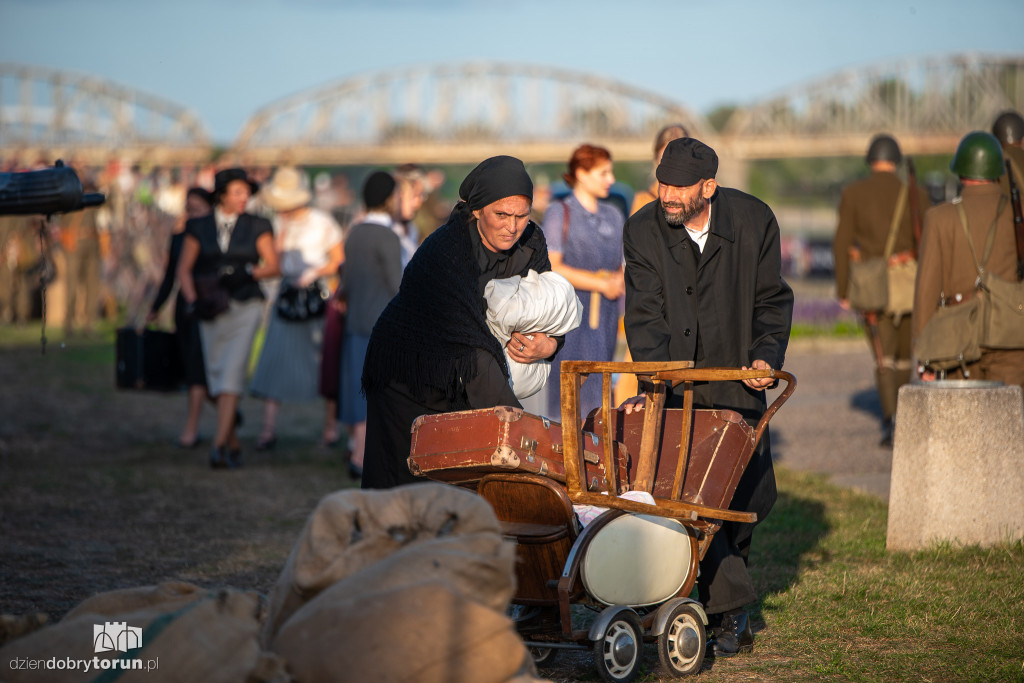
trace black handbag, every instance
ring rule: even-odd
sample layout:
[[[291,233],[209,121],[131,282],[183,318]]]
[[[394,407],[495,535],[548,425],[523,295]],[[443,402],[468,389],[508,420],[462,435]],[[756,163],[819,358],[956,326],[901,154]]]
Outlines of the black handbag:
[[[196,317],[201,320],[208,321],[212,320],[222,313],[228,310],[230,302],[230,294],[220,283],[219,277],[216,273],[194,274],[194,287],[196,292],[195,311]]]
[[[278,316],[287,321],[298,322],[322,317],[326,310],[329,293],[319,279],[305,288],[298,287],[289,281],[282,281],[276,304],[276,309]]]

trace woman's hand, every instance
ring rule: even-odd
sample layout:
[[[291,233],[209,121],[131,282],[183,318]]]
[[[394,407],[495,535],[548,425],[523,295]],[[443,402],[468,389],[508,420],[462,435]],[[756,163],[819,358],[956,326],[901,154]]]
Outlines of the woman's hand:
[[[540,332],[530,333],[514,332],[506,346],[509,357],[519,363],[529,363],[548,358],[557,350],[557,341],[552,337]]]
[[[625,292],[624,275],[623,271],[619,270],[606,277],[601,292],[606,299],[612,300],[616,300],[623,296]]]
[[[627,399],[616,409],[619,411],[624,411],[627,415],[635,411],[638,412],[643,409],[646,401],[646,393],[642,393],[638,395]]]

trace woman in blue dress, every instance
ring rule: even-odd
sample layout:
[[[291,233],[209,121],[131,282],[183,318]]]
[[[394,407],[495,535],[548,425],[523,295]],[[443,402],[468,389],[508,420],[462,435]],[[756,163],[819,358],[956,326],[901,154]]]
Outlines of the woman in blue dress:
[[[573,190],[567,197],[550,205],[544,214],[543,227],[553,271],[565,276],[574,287],[584,307],[583,321],[580,327],[566,335],[565,344],[556,356],[548,386],[548,415],[554,419],[561,417],[559,367],[562,360],[611,361],[614,356],[620,311],[619,301],[624,293],[622,235],[624,216],[612,203],[599,201],[608,197],[614,178],[611,155],[606,148],[583,144],[572,153],[564,179]],[[581,388],[580,405],[583,416],[601,405],[601,374],[589,376]]]

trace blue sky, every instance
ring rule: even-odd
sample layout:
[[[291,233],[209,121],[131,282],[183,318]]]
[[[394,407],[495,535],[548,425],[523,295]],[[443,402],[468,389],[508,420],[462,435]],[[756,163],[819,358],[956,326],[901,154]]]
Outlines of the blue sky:
[[[760,2],[753,0],[643,0],[612,2],[604,0],[420,0],[175,0],[0,0],[0,60],[86,72],[167,99],[196,112],[215,141],[230,142],[253,111],[286,95],[356,75],[405,65],[480,60],[549,65],[596,74],[664,95],[705,113],[719,103],[746,103],[829,76],[839,69],[955,52],[1024,53],[1024,1],[889,0]]]

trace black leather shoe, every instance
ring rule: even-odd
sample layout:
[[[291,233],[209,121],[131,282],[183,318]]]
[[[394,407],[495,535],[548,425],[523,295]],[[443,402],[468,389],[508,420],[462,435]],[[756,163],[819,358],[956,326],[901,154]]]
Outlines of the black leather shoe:
[[[883,421],[882,432],[882,436],[879,442],[879,446],[892,448],[893,444],[893,431],[894,429],[893,420],[890,418]]]
[[[229,449],[227,452],[227,467],[230,469],[236,469],[242,467],[242,453],[240,449]]]
[[[210,467],[214,469],[224,469],[228,467],[228,454],[226,448],[214,446],[211,450],[210,457]]]
[[[739,653],[752,652],[754,639],[750,624],[748,612],[741,610],[722,614],[720,627],[716,629],[713,641],[709,650],[714,657],[730,657]]]

